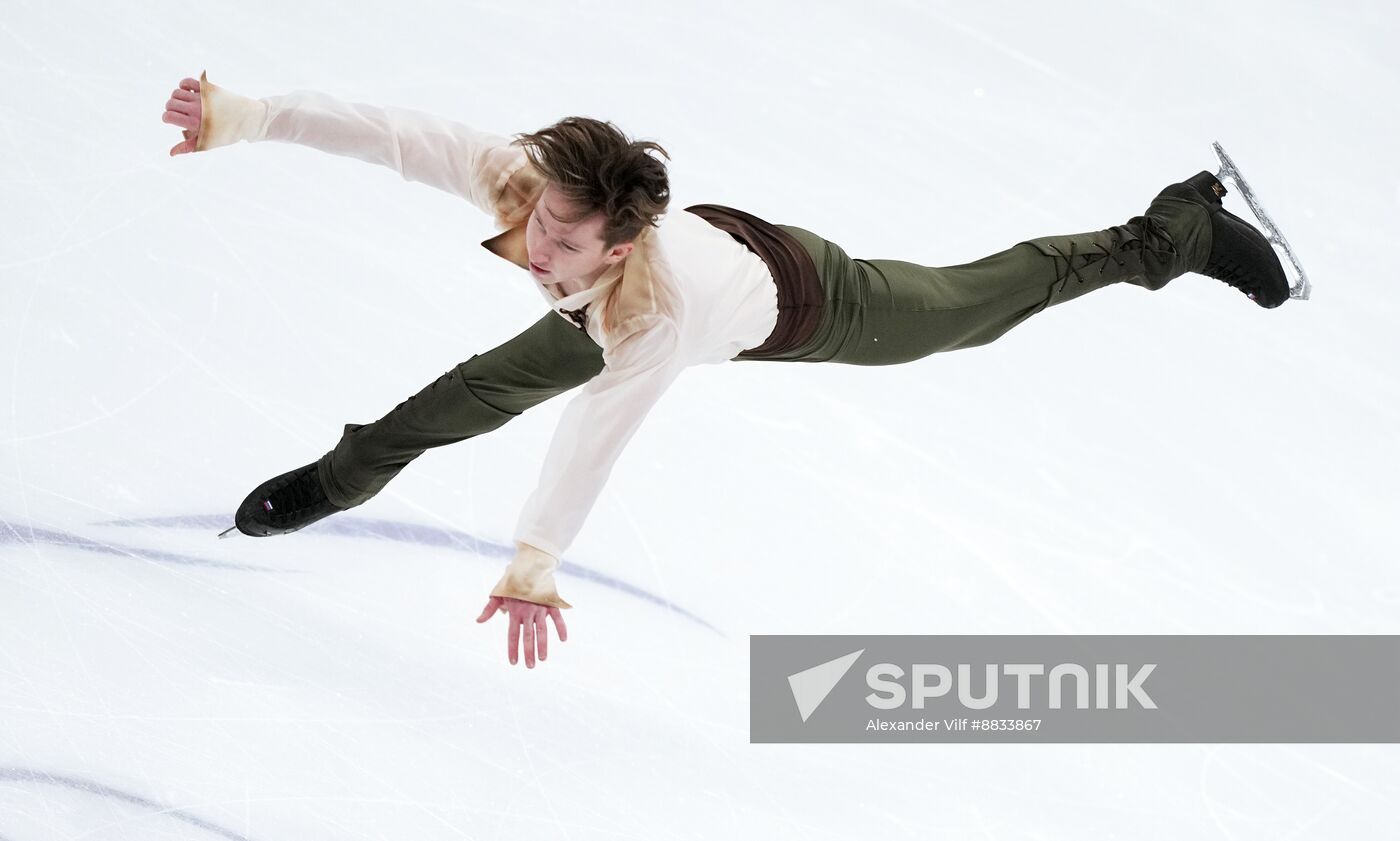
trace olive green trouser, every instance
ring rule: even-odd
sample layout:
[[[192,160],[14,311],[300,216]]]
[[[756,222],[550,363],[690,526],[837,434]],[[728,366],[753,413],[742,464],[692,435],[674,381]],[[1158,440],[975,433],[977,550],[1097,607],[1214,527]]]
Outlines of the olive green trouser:
[[[1204,266],[1210,249],[1210,224],[1205,208],[1182,199],[1158,197],[1145,214],[1105,230],[1033,239],[968,264],[933,268],[903,261],[851,259],[841,247],[807,230],[783,225],[813,257],[826,294],[826,304],[813,337],[805,345],[773,360],[877,365],[898,364],[936,353],[988,344],[1038,311],[1121,281],[1155,291],[1177,276]],[[601,349],[582,331],[551,311],[522,333],[491,350],[462,362],[371,424],[347,424],[340,442],[319,460],[319,472],[330,501],[343,508],[358,505],[375,495],[405,466],[424,451],[492,431],[529,408],[586,382],[603,369]]]

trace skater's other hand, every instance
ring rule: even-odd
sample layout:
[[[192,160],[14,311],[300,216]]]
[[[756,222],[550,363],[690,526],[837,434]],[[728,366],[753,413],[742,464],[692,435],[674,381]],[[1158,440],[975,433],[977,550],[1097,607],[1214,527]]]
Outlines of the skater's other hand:
[[[560,642],[567,640],[567,629],[559,608],[508,597],[492,596],[488,600],[482,613],[477,619],[477,623],[484,623],[498,612],[506,612],[508,616],[508,659],[513,666],[518,662],[518,650],[523,634],[525,661],[528,669],[534,667],[537,649],[539,661],[547,660],[548,634],[546,618],[553,619]]]
[[[170,123],[182,128],[185,140],[170,149],[171,156],[195,151],[202,112],[199,81],[192,78],[184,78],[173,92],[167,103],[162,122]]]

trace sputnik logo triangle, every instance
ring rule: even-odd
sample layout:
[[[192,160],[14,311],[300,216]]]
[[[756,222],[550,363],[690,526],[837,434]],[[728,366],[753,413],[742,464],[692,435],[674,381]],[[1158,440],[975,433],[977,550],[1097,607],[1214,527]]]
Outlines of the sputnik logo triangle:
[[[822,702],[865,650],[861,649],[854,652],[788,676],[788,681],[800,714],[804,724]]]

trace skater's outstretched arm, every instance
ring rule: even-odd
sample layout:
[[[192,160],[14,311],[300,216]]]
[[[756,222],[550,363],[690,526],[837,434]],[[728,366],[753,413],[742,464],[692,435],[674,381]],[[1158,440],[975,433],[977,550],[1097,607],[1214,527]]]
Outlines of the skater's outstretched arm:
[[[605,366],[566,407],[547,452],[538,485],[524,507],[515,534],[517,553],[490,595],[494,598],[517,599],[554,608],[571,608],[557,593],[554,574],[562,556],[583,526],[618,457],[653,406],[685,366],[677,361],[676,346],[679,339],[675,322],[659,316],[604,354]]]
[[[674,321],[658,316],[651,326],[634,333],[604,353],[605,366],[565,408],[546,455],[537,488],[526,503],[514,539],[559,557],[572,543],[605,484],[612,467],[653,406],[685,367],[677,352],[679,337]]]
[[[185,78],[172,93],[162,120],[184,129],[185,140],[170,150],[171,155],[207,150],[243,141],[256,142],[271,140],[294,143],[391,168],[408,181],[420,182],[466,199],[504,225],[519,204],[519,197],[506,193],[506,181],[529,161],[522,147],[511,145],[510,139],[430,114],[409,109],[345,102],[318,91],[299,90],[285,95],[252,99],[212,84],[203,73],[200,80]]]

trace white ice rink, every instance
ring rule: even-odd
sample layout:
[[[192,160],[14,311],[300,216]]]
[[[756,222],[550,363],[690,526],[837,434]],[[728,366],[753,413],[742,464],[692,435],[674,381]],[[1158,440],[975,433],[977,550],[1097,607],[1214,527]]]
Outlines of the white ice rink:
[[[440,839],[1358,839],[1390,836],[1400,795],[1400,748],[1388,745],[749,745],[748,634],[1400,634],[1400,491],[1400,286],[1389,250],[1400,236],[1398,15],[1385,3],[401,3],[94,4],[4,0],[0,19],[0,841],[436,841]],[[470,205],[372,166],[283,143],[244,144],[171,159],[180,132],[160,119],[172,88],[198,74],[250,97],[314,88],[347,100],[424,109],[503,134],[535,130],[571,113],[605,118],[672,153],[673,209],[710,201],[818,232],[857,257],[956,265],[1037,236],[1101,229],[1140,214],[1161,187],[1214,165],[1210,141],[1225,143],[1305,261],[1314,298],[1265,311],[1216,280],[1188,274],[1157,293],[1124,284],[1042,312],[991,345],[886,368],[741,362],[689,369],[641,427],[559,575],[570,635],[533,671],[507,663],[504,618],[475,624],[567,395],[484,437],[423,455],[372,502],[287,538],[215,540],[252,486],[328,451],[346,423],[370,423],[450,367],[513,336],[543,314],[528,277],[480,248],[491,222]]]

